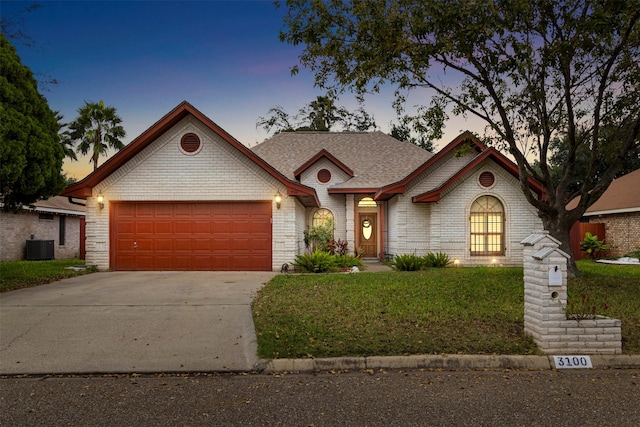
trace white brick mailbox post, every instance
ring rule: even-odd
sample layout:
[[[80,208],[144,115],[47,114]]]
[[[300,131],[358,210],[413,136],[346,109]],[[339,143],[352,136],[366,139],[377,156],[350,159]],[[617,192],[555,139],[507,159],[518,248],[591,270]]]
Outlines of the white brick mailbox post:
[[[520,243],[524,245],[524,334],[531,335],[541,351],[548,354],[622,354],[621,333],[621,320],[596,315],[595,319],[574,320],[567,319],[565,309],[567,298],[567,260],[570,256],[558,248],[560,244],[558,240],[549,235],[548,231],[540,231],[530,235]]]

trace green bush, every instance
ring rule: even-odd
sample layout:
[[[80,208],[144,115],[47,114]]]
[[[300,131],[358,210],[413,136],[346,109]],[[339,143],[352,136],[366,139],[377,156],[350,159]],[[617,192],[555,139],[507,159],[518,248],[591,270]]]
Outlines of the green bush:
[[[317,250],[326,251],[330,251],[330,244],[333,240],[333,222],[331,219],[327,219],[327,221],[322,225],[314,227],[304,231],[304,239],[305,247],[312,253]]]
[[[344,255],[335,255],[335,265],[340,268],[350,268],[355,266],[361,269],[363,267],[363,263],[361,259],[356,257],[353,255],[346,254]]]
[[[294,265],[297,270],[303,272],[318,273],[327,272],[334,268],[335,268],[335,257],[327,252],[316,249],[314,252],[297,256]]]
[[[421,269],[425,266],[425,258],[414,254],[402,254],[395,256],[391,264],[396,270],[401,271],[417,271]]]
[[[597,257],[600,251],[605,251],[611,249],[612,245],[604,243],[604,240],[600,241],[597,235],[593,235],[589,232],[585,233],[584,241],[579,243],[581,250],[585,252],[594,261]]]
[[[637,249],[629,253],[624,255],[627,257],[640,258],[640,248],[635,248]]]
[[[449,256],[446,254],[441,252],[435,253],[430,252],[424,257],[425,261],[425,266],[428,267],[443,268],[447,266],[451,263]]]

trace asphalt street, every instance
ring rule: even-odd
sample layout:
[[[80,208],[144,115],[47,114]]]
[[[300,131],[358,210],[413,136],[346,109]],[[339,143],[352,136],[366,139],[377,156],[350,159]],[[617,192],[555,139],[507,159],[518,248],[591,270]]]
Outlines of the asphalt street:
[[[0,379],[0,425],[143,426],[207,425],[224,426],[451,426],[640,426],[640,369],[596,369],[564,371],[391,371],[331,372],[314,375],[288,374],[269,375],[211,374],[153,375],[147,376],[127,375],[59,377],[7,377]]]

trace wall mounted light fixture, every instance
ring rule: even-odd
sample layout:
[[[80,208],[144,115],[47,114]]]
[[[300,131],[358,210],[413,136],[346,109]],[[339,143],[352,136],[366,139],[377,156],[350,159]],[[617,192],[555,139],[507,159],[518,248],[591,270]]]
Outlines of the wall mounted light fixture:
[[[280,209],[282,201],[282,196],[278,189],[278,191],[274,196],[274,200],[276,204],[276,208],[279,209]]]
[[[101,209],[105,208],[104,207],[104,196],[101,194],[103,193],[99,193],[96,199],[99,207]]]

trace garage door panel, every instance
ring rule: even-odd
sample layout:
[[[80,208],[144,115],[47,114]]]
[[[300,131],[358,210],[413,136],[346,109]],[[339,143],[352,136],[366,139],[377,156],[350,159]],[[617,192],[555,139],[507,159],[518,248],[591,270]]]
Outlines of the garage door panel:
[[[271,270],[271,202],[247,203],[209,203],[175,202],[167,203],[145,202],[114,202],[111,211],[111,241],[115,243],[111,249],[112,269],[120,270]],[[133,250],[133,242],[137,242],[137,248]]]
[[[194,234],[198,234],[200,233],[205,234],[209,234],[212,232],[211,221],[196,220],[192,224],[192,233]]]
[[[212,243],[211,239],[207,238],[194,238],[192,241],[192,247],[194,251],[203,251],[210,252],[212,248]]]
[[[174,251],[173,246],[173,240],[168,238],[158,238],[156,239],[155,240],[155,250],[161,252],[172,252]]]
[[[191,221],[189,220],[177,220],[173,222],[174,232],[174,233],[179,234],[191,234],[192,230],[191,229]]]
[[[192,249],[192,242],[191,238],[187,237],[182,237],[180,238],[176,238],[173,240],[174,244],[174,250],[177,252],[191,251]]]
[[[169,220],[163,220],[165,219],[161,220],[157,220],[154,224],[154,232],[156,235],[159,234],[173,234],[174,232],[173,222]]]
[[[154,222],[149,220],[140,220],[136,222],[136,231],[134,231],[138,234],[149,234],[153,235],[154,233]]]

